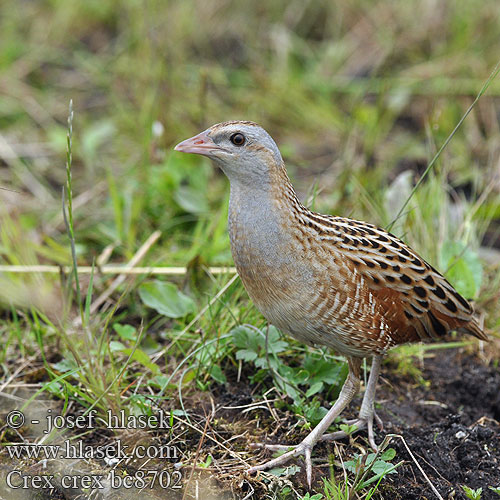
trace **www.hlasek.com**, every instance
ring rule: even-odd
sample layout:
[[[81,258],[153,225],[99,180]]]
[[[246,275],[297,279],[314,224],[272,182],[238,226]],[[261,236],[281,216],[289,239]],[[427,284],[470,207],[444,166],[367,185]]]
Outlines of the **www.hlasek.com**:
[[[42,460],[47,459],[100,459],[109,464],[115,461],[131,458],[166,459],[177,459],[178,455],[178,451],[175,446],[163,445],[137,445],[131,446],[124,444],[118,439],[114,443],[103,446],[96,447],[91,445],[87,445],[80,441],[75,444],[71,444],[70,440],[66,440],[63,445],[16,444],[6,446],[7,453],[11,459],[22,459],[29,458]]]
[[[145,459],[164,459],[177,461],[180,454],[176,446],[168,445],[133,445],[123,444],[120,439],[103,446],[92,446],[79,441],[66,440],[61,444],[46,444],[28,443],[8,445],[5,447],[9,457],[14,460],[33,459],[37,460],[70,459],[88,459],[103,460],[107,465],[112,466],[128,458]],[[106,475],[76,475],[58,476],[57,485],[63,488],[104,488],[105,484],[114,488],[141,488],[158,486],[162,488],[181,488],[182,475],[179,470],[139,470],[133,475],[122,475],[113,469]],[[122,410],[118,416],[107,411],[107,419],[100,418],[100,424],[104,424],[111,429],[171,429],[171,420],[161,410],[154,415],[126,416]],[[49,409],[45,420],[46,428],[43,433],[48,434],[55,429],[93,429],[96,423],[96,414],[95,409],[85,415],[73,416],[52,415]],[[53,475],[34,475],[26,474],[15,468],[6,475],[7,486],[11,488],[53,489],[57,486]],[[15,410],[7,415],[6,422],[9,427],[17,430],[26,423],[25,416],[22,412]],[[40,424],[40,420],[30,420],[32,425]]]

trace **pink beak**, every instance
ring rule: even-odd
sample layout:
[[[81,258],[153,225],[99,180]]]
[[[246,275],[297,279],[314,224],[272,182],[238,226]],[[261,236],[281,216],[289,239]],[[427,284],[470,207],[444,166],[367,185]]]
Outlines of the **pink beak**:
[[[215,144],[211,138],[208,135],[207,131],[205,131],[195,136],[185,140],[175,146],[174,150],[181,152],[187,153],[202,154],[200,155],[210,156],[210,152],[214,151],[221,150],[221,148]]]

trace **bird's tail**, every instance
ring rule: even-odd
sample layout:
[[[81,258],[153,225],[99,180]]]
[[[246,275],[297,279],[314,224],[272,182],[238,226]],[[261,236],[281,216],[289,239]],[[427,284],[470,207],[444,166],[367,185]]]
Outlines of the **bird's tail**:
[[[479,324],[475,318],[473,318],[466,324],[457,329],[458,331],[472,335],[481,340],[488,341],[489,337],[488,336],[483,329]]]

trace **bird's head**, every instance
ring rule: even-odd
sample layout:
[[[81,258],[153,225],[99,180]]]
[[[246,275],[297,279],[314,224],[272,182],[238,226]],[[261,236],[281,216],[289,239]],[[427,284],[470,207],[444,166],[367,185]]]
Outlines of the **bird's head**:
[[[214,125],[201,133],[178,144],[174,149],[181,152],[198,154],[206,156],[214,161],[224,172],[232,182],[248,185],[258,186],[263,183],[270,183],[274,170],[282,168],[282,158],[278,148],[271,136],[262,128],[253,122],[243,121],[231,121]]]

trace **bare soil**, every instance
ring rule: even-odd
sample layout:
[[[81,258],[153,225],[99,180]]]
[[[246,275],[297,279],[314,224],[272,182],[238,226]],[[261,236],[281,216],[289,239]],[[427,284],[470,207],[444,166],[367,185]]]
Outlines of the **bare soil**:
[[[474,489],[483,488],[482,500],[500,498],[489,486],[500,487],[500,370],[492,364],[488,367],[471,355],[462,356],[457,350],[447,350],[426,361],[424,376],[430,383],[429,387],[412,387],[393,372],[387,375],[393,390],[386,384],[381,392],[384,403],[380,415],[385,423],[387,432],[402,434],[408,446],[431,482],[444,498],[466,499],[461,486],[466,485]],[[396,475],[392,475],[386,481],[382,490],[391,491],[394,499],[436,498],[427,482],[411,458],[400,439],[391,443],[397,451],[397,458],[407,460]]]
[[[500,487],[500,370],[492,362],[488,366],[476,357],[454,349],[446,349],[425,360],[421,371],[426,383],[417,383],[413,377],[401,377],[391,365],[384,366],[378,394],[378,413],[384,423],[383,431],[377,431],[377,441],[381,442],[384,435],[389,433],[401,435],[415,458],[410,456],[402,439],[394,437],[390,445],[398,451],[394,463],[404,460],[397,473],[386,477],[379,490],[383,497],[396,500],[436,498],[429,481],[444,498],[466,499],[462,484],[474,489],[483,488],[481,500],[500,499],[489,487]],[[336,448],[327,444],[320,444],[315,448],[314,491],[321,491],[321,477],[329,477],[328,454],[335,455],[340,450],[343,460],[349,460],[354,453],[359,453],[359,446],[367,448],[365,431],[361,433],[348,443],[347,439]],[[268,436],[268,442],[298,442],[306,435],[306,431],[290,431],[296,421],[295,416],[284,413],[279,414],[279,424],[266,421],[265,412],[257,416],[260,427],[277,429],[273,436]],[[233,398],[230,404],[247,404],[250,400],[249,392],[233,386],[229,393],[221,395],[226,404]],[[297,491],[306,494],[304,470],[290,478]],[[248,438],[248,443],[266,437],[259,433],[254,423],[248,422],[248,429],[254,436]],[[246,456],[254,463],[270,457],[268,452],[255,452],[254,456]],[[359,396],[345,415],[355,417],[361,402]],[[255,498],[260,498],[269,487],[260,489],[257,480],[250,482],[256,491]],[[427,477],[422,474],[415,461],[420,465]],[[231,418],[227,411],[224,417]],[[243,416],[239,413],[240,424]],[[337,456],[334,463],[339,463]]]

